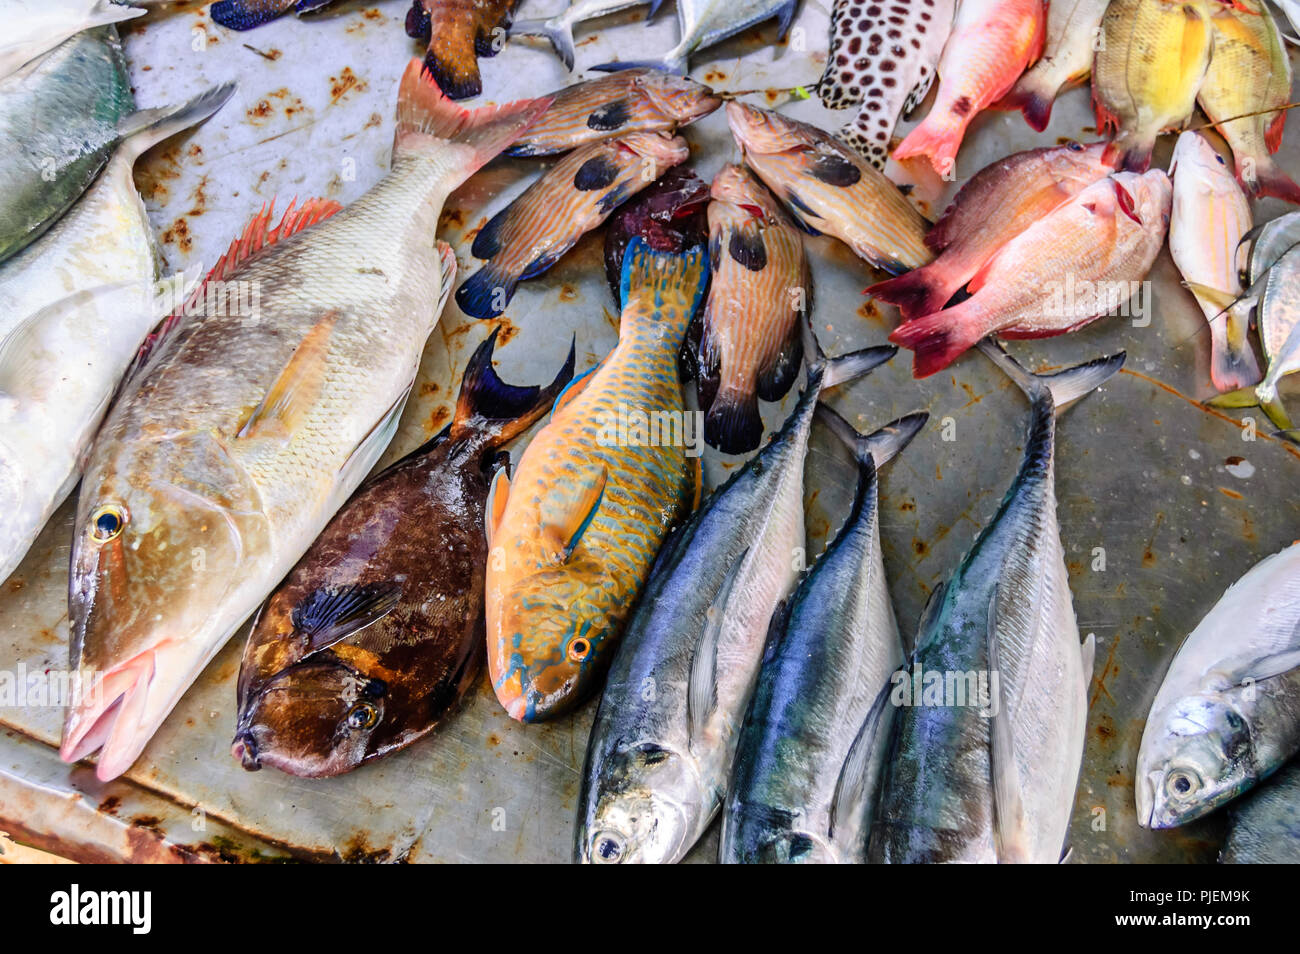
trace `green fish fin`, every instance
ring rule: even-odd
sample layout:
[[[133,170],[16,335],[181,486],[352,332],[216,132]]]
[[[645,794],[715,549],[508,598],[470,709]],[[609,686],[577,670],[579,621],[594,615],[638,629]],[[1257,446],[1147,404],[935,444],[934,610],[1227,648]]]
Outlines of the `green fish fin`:
[[[486,520],[486,535],[488,546],[492,546],[494,537],[499,527],[508,501],[510,484],[508,468],[502,467],[495,474],[490,485],[485,508]]]
[[[748,547],[735,560],[723,580],[713,601],[706,611],[704,630],[692,660],[688,684],[688,720],[691,738],[699,738],[703,732],[709,717],[717,706],[716,672],[718,647],[728,605],[737,579],[749,553]]]
[[[1247,408],[1259,406],[1260,402],[1255,386],[1253,385],[1216,395],[1205,401],[1205,405],[1221,408]]]
[[[548,548],[555,563],[564,563],[569,560],[598,511],[608,482],[608,469],[603,464],[595,480],[582,488],[579,497],[562,511],[552,506],[544,507],[540,531],[544,545]]]
[[[881,764],[880,757],[887,733],[881,732],[883,717],[894,684],[890,680],[879,692],[851,745],[837,780],[831,804],[828,837],[833,838],[836,831],[853,822],[855,817],[861,822],[865,806],[876,786],[877,767]]]
[[[603,363],[603,360],[572,379],[557,396],[551,412],[552,417],[574,400],[585,388],[590,382]]]
[[[999,863],[1023,863],[1027,861],[1026,824],[1021,794],[1021,782],[1015,756],[1011,717],[1006,706],[999,679],[998,693],[1001,697],[993,707],[990,719],[990,760],[994,807],[994,839]],[[995,585],[989,606],[987,639],[988,665],[990,673],[999,673],[997,625],[998,586]]]
[[[1259,405],[1271,422],[1282,432],[1288,432],[1294,430],[1295,426],[1291,421],[1288,413],[1279,396],[1275,394],[1270,400],[1261,400]]]
[[[269,438],[286,441],[301,424],[318,397],[325,378],[330,343],[339,312],[331,311],[321,316],[303,338],[261,401],[235,435],[241,439]]]
[[[324,650],[357,633],[386,616],[400,603],[403,587],[395,581],[365,584],[351,584],[340,587],[324,587],[313,590],[292,612],[292,622],[296,634],[306,640],[308,654]]]
[[[406,402],[413,385],[412,381],[349,455],[340,468],[339,487],[356,487],[374,465],[395,434]]]

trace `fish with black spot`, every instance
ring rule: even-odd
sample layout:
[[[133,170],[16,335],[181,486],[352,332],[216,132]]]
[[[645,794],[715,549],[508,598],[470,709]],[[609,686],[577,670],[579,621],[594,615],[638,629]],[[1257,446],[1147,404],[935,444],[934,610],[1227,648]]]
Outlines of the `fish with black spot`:
[[[618,206],[653,182],[668,169],[683,162],[690,153],[685,139],[658,133],[635,133],[619,139],[590,145],[566,155],[503,210],[488,221],[473,239],[471,254],[486,261],[456,292],[456,303],[468,315],[485,320],[503,313],[521,280],[531,279],[547,270],[585,234],[603,223]]]
[[[406,15],[405,29],[408,36],[426,42],[428,47],[424,60],[425,67],[449,97],[456,100],[478,96],[483,92],[477,57],[494,57],[503,47],[519,0],[414,0]]]
[[[246,646],[239,681],[238,724],[232,752],[250,772],[266,765],[303,777],[334,776],[409,745],[443,723],[482,670],[485,641],[483,606],[488,548],[484,532],[485,504],[492,475],[510,462],[502,447],[540,419],[573,376],[574,351],[549,387],[519,387],[502,382],[491,365],[498,329],[474,353],[466,369],[453,420],[442,432],[366,483],[338,513],[260,610]]]

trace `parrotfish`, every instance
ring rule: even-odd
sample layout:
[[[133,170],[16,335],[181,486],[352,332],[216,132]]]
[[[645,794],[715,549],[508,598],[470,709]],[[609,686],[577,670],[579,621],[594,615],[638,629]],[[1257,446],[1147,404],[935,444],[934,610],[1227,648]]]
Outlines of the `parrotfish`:
[[[483,319],[496,317],[506,309],[520,281],[535,277],[548,269],[584,235],[604,222],[614,209],[658,178],[665,170],[686,160],[690,151],[684,139],[657,133],[632,133],[620,139],[594,143],[566,155],[479,230],[470,248],[473,256],[487,261],[456,290],[456,302],[467,315]]]
[[[239,682],[238,724],[232,751],[249,771],[267,765],[304,777],[334,776],[405,747],[428,734],[452,712],[481,672],[484,653],[483,594],[487,555],[483,516],[492,472],[509,466],[509,454],[500,449],[543,415],[572,376],[574,353],[549,387],[516,387],[500,381],[491,365],[498,329],[494,329],[467,363],[452,423],[435,437],[365,483],[331,521],[260,611],[246,645]]]
[[[634,69],[572,85],[555,92],[550,110],[506,153],[516,156],[538,156],[551,155],[636,132],[663,132],[669,134],[711,113],[722,104],[709,87],[687,78],[648,69]]]
[[[1046,40],[1042,57],[1022,75],[1010,92],[997,104],[998,108],[1020,109],[1031,127],[1038,131],[1046,130],[1054,101],[1063,88],[1085,81],[1090,74],[1100,35],[1100,28],[1109,0],[1055,0],[1049,4],[1046,23]]]
[[[574,0],[564,11],[547,19],[532,19],[515,21],[510,28],[510,35],[534,35],[546,37],[556,54],[570,71],[574,69],[575,55],[573,29],[576,24],[650,3],[645,19],[653,18],[663,0]]]
[[[934,258],[925,243],[926,222],[891,181],[854,151],[817,127],[772,112],[734,101],[727,104],[726,111],[732,134],[741,148],[746,165],[782,200],[797,222],[813,234],[826,233],[846,243],[860,258],[894,275],[922,265]]]
[[[448,101],[414,59],[402,77],[391,173],[345,210],[314,199],[272,229],[268,212],[259,215],[199,288],[251,289],[241,307],[200,308],[173,322],[120,393],[89,453],[75,518],[69,589],[71,666],[96,672],[98,689],[67,713],[60,757],[74,762],[100,749],[96,775],[107,781],[127,770],[206,664],[295,564],[380,457],[394,431],[452,280],[455,259],[450,247],[433,239],[445,197],[512,141],[549,104],[544,98],[468,112]]]
[[[676,5],[680,36],[678,44],[659,58],[609,63],[591,67],[596,70],[616,70],[634,67],[647,66],[681,74],[686,73],[689,59],[696,51],[710,47],[734,35],[775,17],[778,21],[777,42],[784,40],[797,11],[799,0],[677,0]]]
[[[708,211],[711,282],[698,352],[699,403],[705,417],[705,442],[731,455],[756,450],[764,431],[757,400],[777,401],[789,391],[802,365],[802,338],[799,319],[811,305],[812,285],[802,237],[769,192],[740,165],[726,165],[714,178]]]
[[[568,711],[586,698],[598,684],[659,549],[672,527],[687,515],[698,500],[700,481],[698,438],[684,409],[677,359],[688,326],[700,302],[708,269],[703,247],[680,255],[652,252],[641,239],[633,239],[625,258],[619,344],[599,365],[573,381],[557,401],[550,419],[525,449],[512,478],[499,470],[489,492],[487,522],[490,551],[486,581],[488,671],[498,699],[513,719],[540,722]]]
[[[711,188],[688,165],[678,165],[668,170],[654,183],[616,210],[605,227],[604,257],[606,276],[615,301],[621,309],[622,266],[627,248],[633,239],[639,237],[654,251],[681,253],[697,245],[706,245],[708,241],[707,211]]]
[[[456,100],[478,96],[482,91],[482,83],[476,57],[493,57],[504,47],[508,29],[519,0],[414,0],[405,21],[406,35],[429,43],[424,65],[449,97]]]

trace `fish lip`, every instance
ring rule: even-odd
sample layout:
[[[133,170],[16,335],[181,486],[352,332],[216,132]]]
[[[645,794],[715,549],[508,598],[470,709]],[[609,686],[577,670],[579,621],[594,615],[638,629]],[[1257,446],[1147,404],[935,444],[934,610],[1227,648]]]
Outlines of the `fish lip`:
[[[262,767],[262,762],[259,756],[256,739],[251,730],[245,729],[237,734],[233,740],[231,750],[232,754],[241,764],[246,771],[252,772],[259,771]]]

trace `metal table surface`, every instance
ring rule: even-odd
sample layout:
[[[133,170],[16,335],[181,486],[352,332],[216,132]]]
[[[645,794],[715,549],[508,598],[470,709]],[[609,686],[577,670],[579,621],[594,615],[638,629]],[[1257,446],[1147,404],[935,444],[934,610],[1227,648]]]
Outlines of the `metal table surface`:
[[[1206,325],[1165,251],[1151,273],[1146,321],[1112,317],[1066,337],[1013,344],[1014,353],[1035,366],[1060,365],[1124,348],[1130,355],[1125,371],[1063,418],[1057,482],[1061,529],[1081,632],[1098,636],[1087,745],[1072,831],[1072,861],[1210,861],[1223,834],[1220,815],[1172,832],[1147,832],[1136,825],[1131,777],[1145,714],[1174,649],[1230,582],[1296,537],[1300,450],[1271,438],[1260,414],[1258,434],[1243,427],[1240,412],[1218,413],[1198,403],[1210,394]],[[336,779],[300,780],[269,769],[247,774],[229,754],[241,632],[216,657],[125,777],[101,784],[87,765],[65,766],[55,756],[63,712],[55,707],[0,707],[0,826],[17,840],[80,860],[564,861],[570,857],[578,779],[594,703],[553,723],[525,727],[507,719],[485,681],[443,729],[408,750]],[[242,35],[212,25],[202,7],[182,2],[132,22],[123,35],[140,105],[177,101],[206,85],[237,78],[239,92],[213,120],[151,151],[136,172],[169,269],[212,263],[261,203],[322,195],[348,203],[377,181],[387,167],[398,75],[420,46],[402,31],[405,0],[374,6],[345,2],[308,19],[286,18]],[[926,382],[911,379],[907,354],[830,398],[857,425],[879,424],[915,408],[929,409],[934,420],[882,477],[882,529],[886,565],[901,626],[909,639],[927,595],[951,570],[998,505],[1018,466],[1028,408],[1021,395],[984,359],[974,352]],[[596,232],[539,279],[524,283],[502,319],[499,370],[508,382],[550,381],[576,332],[580,370],[598,360],[617,340],[617,320],[601,266],[601,235]],[[771,46],[772,23],[696,57],[691,74],[725,91],[756,90],[750,99],[834,129],[845,117],[778,91],[817,80],[824,60],[829,3],[805,0],[788,43]],[[0,671],[60,669],[67,666],[66,572],[72,503],[57,513],[16,575],[0,586]],[[883,341],[897,316],[860,295],[876,275],[841,245],[811,238],[817,332],[831,354]],[[387,458],[398,456],[444,426],[467,355],[492,326],[461,315],[452,301],[428,345],[418,386]],[[1029,146],[1096,135],[1085,88],[1060,99],[1048,132],[1035,135],[1017,114],[987,113],[977,119],[936,213],[965,178],[992,160]],[[475,177],[448,202],[440,235],[456,246],[463,276],[473,269],[467,237],[524,187],[540,163],[502,159]],[[810,553],[817,553],[846,513],[854,477],[848,456],[818,427],[807,467]],[[481,65],[489,98],[499,101],[556,89],[570,79],[543,42],[525,37]],[[646,26],[633,11],[578,28],[578,69],[627,53],[672,45],[677,26],[667,10]],[[705,178],[738,155],[720,112],[687,130],[694,165]],[[1300,123],[1293,119],[1280,156],[1292,174],[1300,173]],[[705,481],[712,487],[737,464],[708,450]],[[689,858],[708,861],[716,855],[716,826]],[[550,12],[564,3],[528,0],[521,16]],[[794,395],[763,411],[769,426],[780,421]],[[1259,222],[1284,210],[1270,199],[1255,206]],[[1172,142],[1165,140],[1155,160],[1166,164]]]

